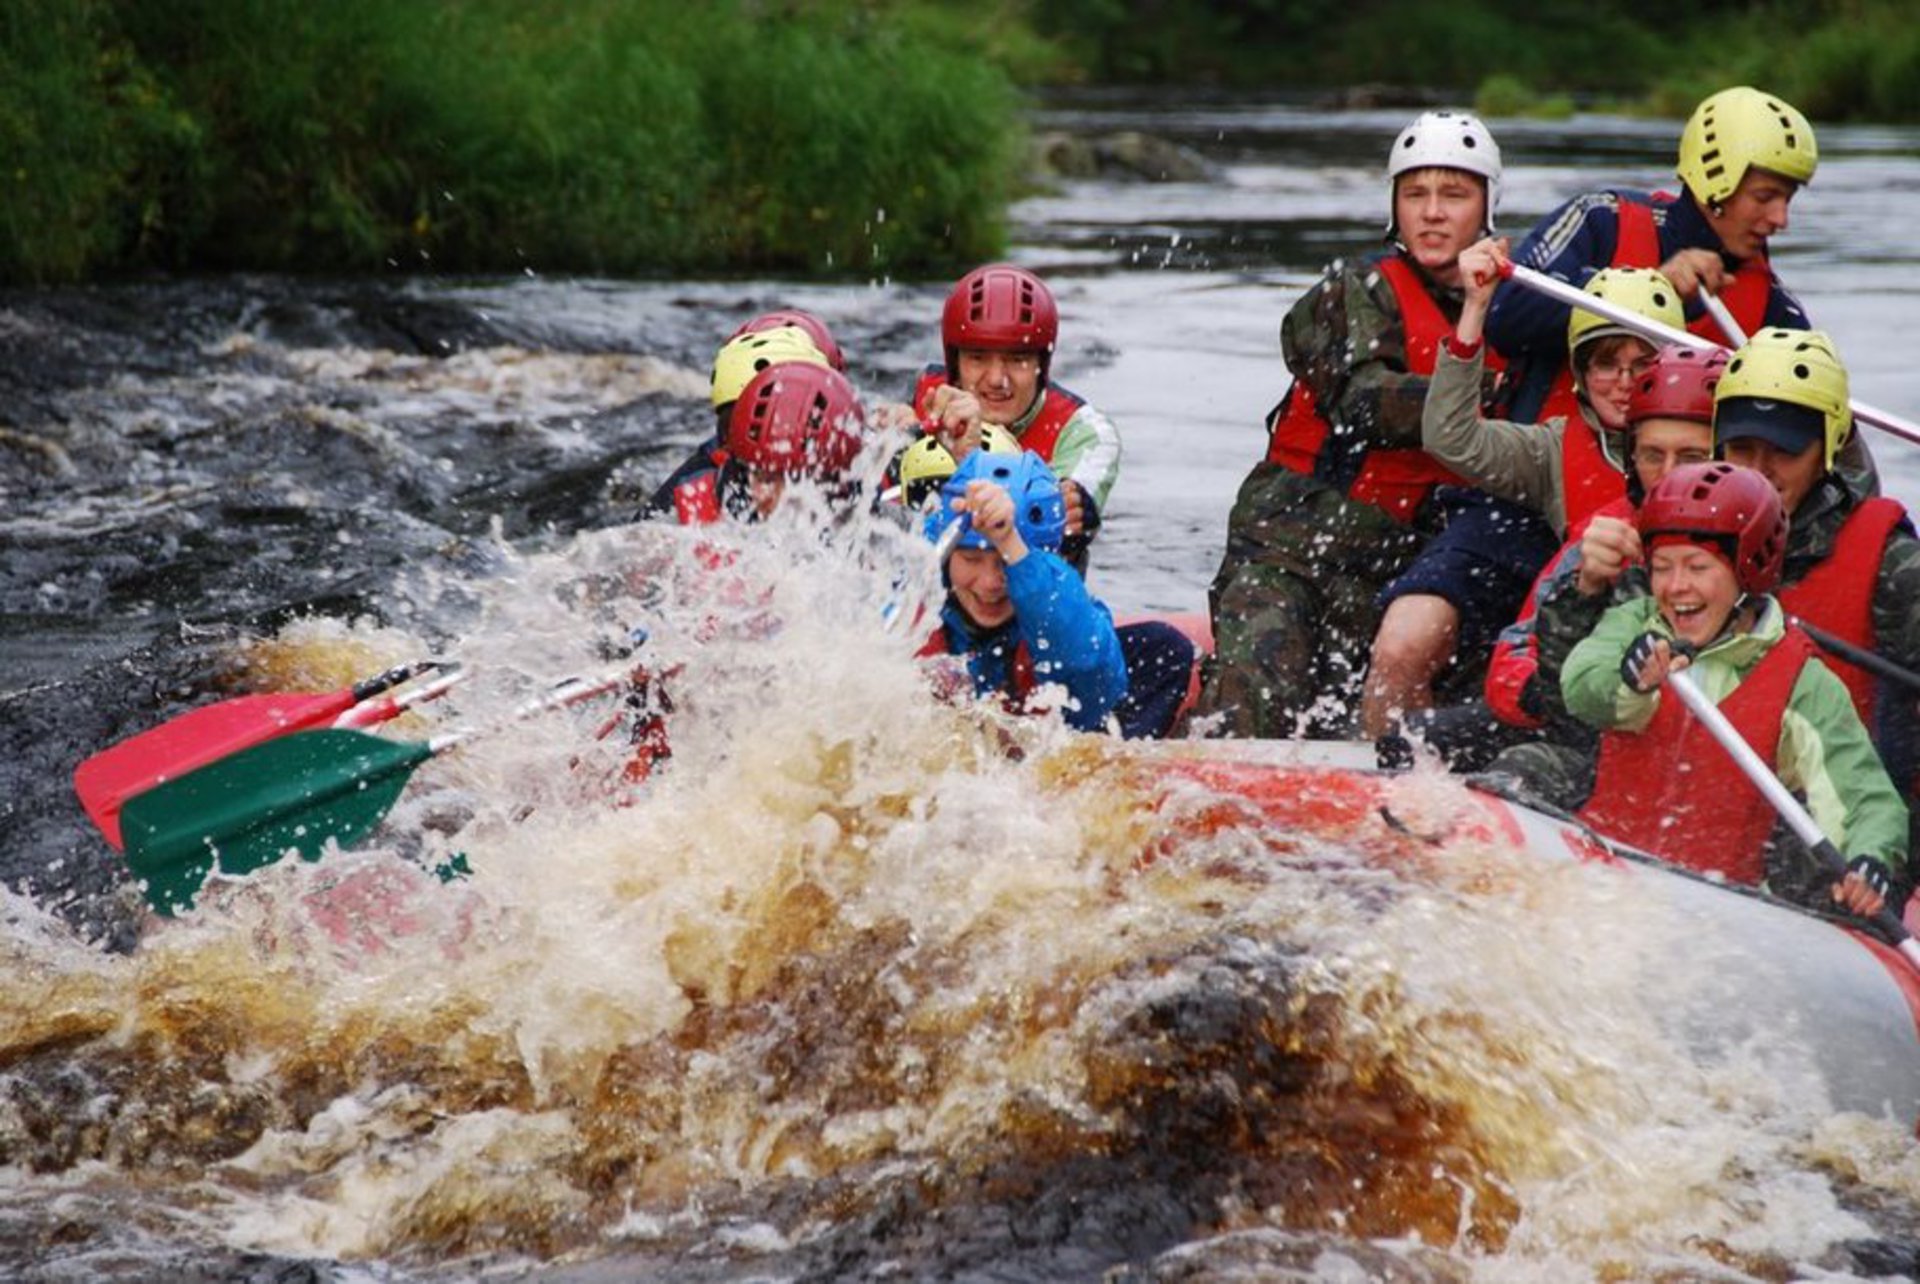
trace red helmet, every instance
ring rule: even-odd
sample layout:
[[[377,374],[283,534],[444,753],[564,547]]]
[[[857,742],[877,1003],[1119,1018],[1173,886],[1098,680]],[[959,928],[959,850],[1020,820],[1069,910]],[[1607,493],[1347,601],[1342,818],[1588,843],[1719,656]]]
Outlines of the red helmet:
[[[1629,426],[1651,418],[1671,418],[1709,425],[1713,424],[1714,392],[1729,360],[1730,352],[1721,348],[1704,348],[1673,344],[1660,348],[1647,371],[1637,379],[1631,390],[1627,418]]]
[[[1739,588],[1748,593],[1767,593],[1780,582],[1785,554],[1788,524],[1777,492],[1764,476],[1752,470],[1720,461],[1676,467],[1654,486],[1639,509],[1638,531],[1649,552],[1658,536],[1704,537],[1728,554]]]
[[[789,326],[801,329],[811,340],[833,369],[844,373],[846,366],[845,355],[822,320],[812,313],[797,309],[781,309],[761,314],[744,323],[728,338],[729,342],[743,335]]]
[[[729,455],[750,467],[818,478],[834,478],[845,471],[858,453],[865,424],[864,413],[852,385],[838,372],[822,366],[791,362],[768,367],[750,381],[731,409],[726,442]]]
[[[942,337],[949,380],[958,378],[958,350],[964,348],[997,351],[1029,351],[1039,353],[1041,381],[1045,382],[1058,335],[1059,317],[1057,305],[1049,288],[1033,272],[1008,264],[992,264],[975,269],[961,278],[947,297],[942,314]]]

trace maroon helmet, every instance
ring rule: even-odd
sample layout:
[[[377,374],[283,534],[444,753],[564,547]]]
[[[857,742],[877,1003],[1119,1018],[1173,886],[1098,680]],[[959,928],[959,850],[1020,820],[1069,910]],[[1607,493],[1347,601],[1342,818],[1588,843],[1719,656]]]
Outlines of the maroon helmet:
[[[1767,593],[1779,583],[1784,562],[1788,525],[1777,491],[1760,473],[1720,461],[1676,467],[1652,488],[1638,511],[1638,530],[1649,554],[1660,536],[1675,537],[1711,544],[1726,553],[1740,588],[1747,593]]]
[[[1630,426],[1651,418],[1670,418],[1712,425],[1714,408],[1714,393],[1731,355],[1723,348],[1704,348],[1675,344],[1659,348],[1649,369],[1635,381],[1630,393],[1627,421]]]
[[[781,309],[761,314],[744,323],[728,338],[729,342],[743,335],[788,326],[800,328],[807,335],[834,370],[844,373],[846,368],[845,355],[820,317],[806,311],[797,309]]]
[[[749,467],[823,479],[835,478],[846,470],[858,453],[865,424],[863,409],[851,384],[837,371],[809,363],[789,362],[770,367],[753,377],[736,401],[730,414],[726,446],[730,455]]]
[[[962,348],[996,351],[1030,351],[1039,354],[1041,382],[1046,380],[1058,335],[1059,317],[1057,305],[1049,288],[1033,272],[1008,264],[992,264],[975,269],[961,278],[951,291],[942,310],[942,337],[949,380],[958,380],[958,351]]]

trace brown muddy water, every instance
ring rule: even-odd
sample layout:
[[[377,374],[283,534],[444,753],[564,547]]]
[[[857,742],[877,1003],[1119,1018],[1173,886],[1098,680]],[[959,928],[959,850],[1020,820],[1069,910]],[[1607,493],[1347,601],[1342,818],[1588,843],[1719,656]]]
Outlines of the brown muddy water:
[[[637,502],[706,430],[705,362],[741,318],[784,303],[821,312],[871,395],[895,395],[936,351],[940,283],[510,281],[182,280],[0,295],[0,870],[0,1274],[20,1279],[1053,1279],[1752,1280],[1907,1277],[1920,1261],[1920,1154],[1885,1114],[1838,1111],[1794,1061],[1808,1036],[1790,1023],[1705,1052],[1693,1033],[1718,1002],[1711,931],[1615,876],[1463,838],[1393,861],[1340,831],[1283,833],[1239,821],[1153,757],[934,701],[883,607],[934,591],[922,546],[886,523],[820,530],[807,511],[742,538],[630,526]],[[1235,485],[1262,447],[1259,418],[1280,392],[1278,319],[1327,258],[1371,245],[1385,197],[1379,159],[1405,114],[1093,96],[1048,107],[1043,123],[1090,133],[1140,127],[1194,148],[1214,167],[1203,182],[1079,181],[1018,207],[1019,257],[1057,280],[1066,325],[1056,373],[1115,417],[1129,450],[1092,580],[1116,609],[1201,609]],[[193,916],[155,921],[66,786],[75,762],[193,706],[251,690],[326,689],[423,653],[461,659],[470,683],[387,733],[416,740],[453,725],[492,729],[419,773],[372,844],[217,889]],[[1904,337],[1920,272],[1897,209],[1920,180],[1920,133],[1823,128],[1821,170],[1778,248],[1779,268],[1847,356],[1860,397],[1911,416],[1920,390]],[[1505,221],[1515,228],[1585,186],[1662,184],[1674,124],[1584,119],[1496,126],[1510,163]],[[636,624],[675,695],[673,761],[642,786],[627,782],[604,704],[500,728],[505,711],[560,676],[601,669]],[[1419,772],[1395,783],[1408,810],[1443,817],[1465,806],[1457,783]],[[1918,497],[1910,448],[1878,452],[1892,494]],[[474,875],[444,886],[418,869],[458,851]]]

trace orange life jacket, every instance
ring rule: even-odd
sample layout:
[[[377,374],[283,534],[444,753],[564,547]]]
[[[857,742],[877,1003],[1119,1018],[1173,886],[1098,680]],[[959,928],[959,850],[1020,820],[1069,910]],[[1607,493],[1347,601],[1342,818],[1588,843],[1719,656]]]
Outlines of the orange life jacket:
[[[1743,331],[1749,336],[1763,326],[1775,276],[1764,252],[1742,262],[1718,296]],[[1611,267],[1657,268],[1663,263],[1652,206],[1620,196],[1617,203],[1618,229]],[[1575,403],[1571,367],[1559,371],[1540,411],[1541,420],[1569,412],[1564,408]],[[1724,335],[1710,314],[1704,312],[1685,327],[1693,334],[1730,347],[1737,346],[1731,336]],[[1670,202],[1675,198],[1667,193],[1654,193],[1655,199]]]

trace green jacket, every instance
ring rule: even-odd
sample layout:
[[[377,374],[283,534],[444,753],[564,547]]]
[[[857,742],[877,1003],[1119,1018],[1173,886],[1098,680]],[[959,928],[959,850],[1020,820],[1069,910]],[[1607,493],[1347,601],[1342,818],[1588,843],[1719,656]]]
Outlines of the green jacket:
[[[1907,811],[1854,710],[1846,687],[1815,657],[1799,673],[1783,717],[1774,766],[1782,782],[1805,799],[1809,812],[1835,846],[1850,857],[1866,855],[1883,863],[1896,878],[1905,870],[1907,841]],[[1575,646],[1562,671],[1562,689],[1568,710],[1577,717],[1601,729],[1636,731],[1646,727],[1666,692],[1635,692],[1619,672],[1627,650],[1643,632],[1674,636],[1648,595],[1618,604],[1605,612],[1590,636]],[[1774,598],[1766,597],[1752,631],[1724,636],[1697,654],[1689,671],[1706,695],[1718,705],[1740,684],[1785,632],[1785,615]]]
[[[1104,513],[1119,472],[1122,450],[1118,430],[1109,418],[1084,400],[1060,432],[1052,451],[1050,468],[1058,479],[1075,481],[1092,496],[1096,506]],[[1045,401],[1044,390],[1025,414],[1008,428],[1017,436],[1025,432],[1037,417]]]
[[[1894,663],[1920,673],[1920,540],[1904,526],[1888,537],[1875,578],[1871,605],[1876,650]],[[1607,605],[1646,594],[1645,574],[1637,568],[1624,575],[1611,596],[1587,597],[1579,593],[1570,575],[1540,602],[1535,622],[1542,674],[1560,671],[1573,647],[1589,634]],[[1794,585],[1831,556],[1839,530],[1861,501],[1861,492],[1836,474],[1829,474],[1805,497],[1791,519],[1782,583]],[[1904,707],[1913,705],[1910,695],[1903,694]]]

